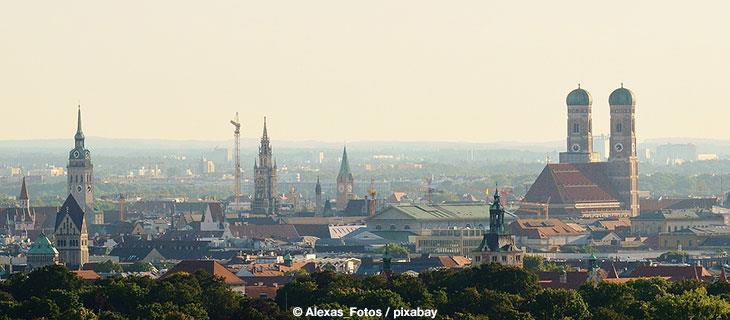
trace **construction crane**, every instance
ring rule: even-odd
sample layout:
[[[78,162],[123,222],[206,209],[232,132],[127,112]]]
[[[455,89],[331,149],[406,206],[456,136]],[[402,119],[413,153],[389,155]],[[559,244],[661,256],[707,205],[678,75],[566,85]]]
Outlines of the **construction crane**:
[[[235,156],[235,162],[234,177],[235,181],[234,192],[234,206],[236,210],[240,210],[241,184],[241,174],[240,151],[240,132],[241,124],[239,120],[238,112],[236,112],[234,120],[229,121],[235,128],[234,132]]]

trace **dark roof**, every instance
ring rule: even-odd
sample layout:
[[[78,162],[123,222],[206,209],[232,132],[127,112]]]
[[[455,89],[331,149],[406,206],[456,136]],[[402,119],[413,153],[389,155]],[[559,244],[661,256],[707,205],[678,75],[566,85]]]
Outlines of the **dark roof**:
[[[156,249],[148,247],[115,247],[108,255],[118,257],[121,262],[136,262],[141,260],[148,256],[151,251]]]
[[[348,201],[346,207],[343,212],[343,215],[348,216],[368,216],[368,202],[373,200],[365,199],[353,199]]]
[[[652,266],[646,265],[642,265],[637,267],[630,273],[630,277],[634,278],[641,277],[668,277],[673,281],[690,279],[701,280],[710,276],[710,274],[703,266],[665,265]]]
[[[66,215],[70,215],[71,219],[78,229],[81,229],[84,222],[85,216],[84,212],[74,197],[70,193],[62,206],[56,215],[56,219],[54,229],[58,229],[59,226],[65,216]]]
[[[285,240],[299,238],[300,235],[294,225],[286,224],[281,224],[277,225],[233,225],[229,226],[232,236],[237,237],[258,238],[260,239],[265,238],[280,239]]]
[[[582,285],[587,281],[589,275],[589,271],[581,270],[582,271],[565,272],[564,276],[565,276],[564,282],[560,280],[562,271],[543,271],[535,273],[539,279],[540,286],[546,288],[569,288],[576,289]]]
[[[579,87],[571,91],[568,95],[566,99],[566,104],[569,106],[575,105],[584,106],[592,104],[592,98],[590,94],[585,90]]]
[[[314,224],[298,224],[294,226],[297,232],[301,236],[313,236],[322,239],[331,239],[330,228],[328,225]]]
[[[595,163],[557,164],[548,164],[543,170],[529,190],[523,201],[533,203],[545,203],[549,198],[551,204],[570,204],[582,202],[619,202],[617,193],[611,185],[607,175],[608,171],[608,163],[602,162]]]
[[[19,198],[21,200],[29,200],[25,177],[23,177],[22,180],[21,190]]]
[[[654,212],[665,209],[710,209],[718,203],[718,198],[714,197],[700,198],[665,198],[663,197],[658,199],[640,199],[640,209],[642,213],[647,212]]]

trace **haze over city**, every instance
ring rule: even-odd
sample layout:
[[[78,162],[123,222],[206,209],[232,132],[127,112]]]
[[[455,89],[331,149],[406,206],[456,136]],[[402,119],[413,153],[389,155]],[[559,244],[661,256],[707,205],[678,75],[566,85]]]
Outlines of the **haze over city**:
[[[313,140],[335,142],[364,140],[409,141],[532,142],[562,140],[566,131],[559,124],[565,123],[565,95],[579,83],[593,95],[595,134],[608,133],[608,95],[622,83],[637,95],[638,138],[691,137],[730,139],[730,129],[723,114],[730,96],[724,82],[729,71],[730,43],[722,40],[729,30],[724,17],[729,5],[721,0],[698,3],[613,1],[608,4],[579,1],[515,3],[471,1],[459,4],[431,1],[372,1],[361,3],[334,1],[281,2],[223,1],[212,3],[173,1],[106,3],[79,1],[71,3],[6,2],[0,6],[0,51],[0,81],[4,123],[0,130],[0,140],[66,138],[73,129],[76,104],[83,105],[86,135],[99,137],[222,140],[231,138],[227,122],[237,110],[242,115],[244,139],[260,136],[263,116],[268,116],[273,140]]]

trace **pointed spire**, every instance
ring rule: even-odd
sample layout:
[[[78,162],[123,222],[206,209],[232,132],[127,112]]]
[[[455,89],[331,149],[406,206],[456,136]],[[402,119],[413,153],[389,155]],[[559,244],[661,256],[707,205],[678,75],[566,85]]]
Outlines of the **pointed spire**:
[[[266,121],[266,117],[264,117],[264,124],[263,129],[262,140],[264,139],[268,140],[267,129]]]
[[[81,114],[80,105],[78,106],[77,117],[77,131],[75,135],[75,139],[77,142],[77,148],[79,145],[82,149],[83,147],[83,143],[82,143],[85,138],[84,133],[83,135],[82,127]]]
[[[19,200],[27,200],[29,199],[28,194],[26,183],[26,179],[25,175],[22,179],[21,191],[20,192]]]
[[[351,173],[348,158],[347,156],[346,145],[343,150],[343,152],[340,170],[338,176],[345,177],[351,176]]]
[[[322,192],[320,180],[320,178],[321,177],[317,176],[317,180],[315,188],[315,193],[317,194],[321,194]]]

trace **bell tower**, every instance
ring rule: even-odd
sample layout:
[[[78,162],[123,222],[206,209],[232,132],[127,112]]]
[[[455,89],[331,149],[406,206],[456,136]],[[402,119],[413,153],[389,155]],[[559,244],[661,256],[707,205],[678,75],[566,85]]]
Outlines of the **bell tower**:
[[[611,147],[608,160],[609,164],[609,178],[619,194],[620,201],[624,202],[625,207],[631,212],[631,216],[639,215],[638,183],[638,166],[636,146],[635,115],[635,106],[636,100],[633,92],[622,86],[613,91],[609,97],[610,113],[610,147]]]
[[[93,165],[91,161],[90,151],[85,148],[85,136],[82,130],[80,105],[77,116],[77,131],[75,135],[75,146],[69,153],[69,159],[67,169],[67,190],[76,200],[86,214],[87,221],[91,221],[95,224],[103,223],[103,221],[97,221],[95,213],[93,209],[94,205],[93,170]]]
[[[592,98],[589,92],[579,87],[570,92],[566,98],[567,112],[567,151],[559,153],[560,163],[578,163],[597,162],[599,157],[598,154],[593,152],[592,113]]]

